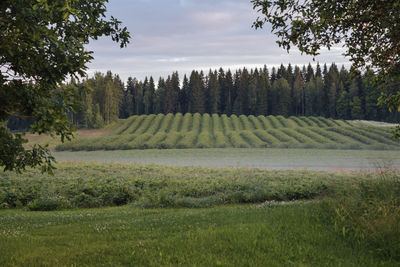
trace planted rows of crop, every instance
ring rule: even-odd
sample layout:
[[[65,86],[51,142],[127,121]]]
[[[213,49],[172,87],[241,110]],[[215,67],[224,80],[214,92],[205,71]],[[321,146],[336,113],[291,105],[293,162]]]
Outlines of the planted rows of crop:
[[[374,127],[358,126],[346,121],[328,119],[320,117],[293,117],[285,118],[281,116],[236,116],[200,114],[179,114],[166,114],[133,116],[119,123],[109,136],[86,139],[79,139],[58,146],[57,150],[110,150],[133,149],[162,148],[212,148],[216,147],[259,148],[271,147],[288,148],[368,149],[396,149],[400,148],[399,142],[391,139],[391,134],[389,129]]]

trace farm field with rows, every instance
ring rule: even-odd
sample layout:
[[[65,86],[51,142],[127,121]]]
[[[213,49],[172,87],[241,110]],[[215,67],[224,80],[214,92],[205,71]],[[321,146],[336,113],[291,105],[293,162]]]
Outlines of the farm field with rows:
[[[400,148],[400,142],[393,140],[390,128],[386,127],[376,127],[349,121],[328,119],[321,117],[293,117],[286,118],[282,116],[246,116],[207,114],[179,114],[137,115],[121,121],[111,130],[109,135],[105,136],[78,139],[57,146],[55,150],[64,151],[70,150],[75,151],[146,149],[221,148],[305,148],[328,149],[361,149],[384,150],[395,150]]]

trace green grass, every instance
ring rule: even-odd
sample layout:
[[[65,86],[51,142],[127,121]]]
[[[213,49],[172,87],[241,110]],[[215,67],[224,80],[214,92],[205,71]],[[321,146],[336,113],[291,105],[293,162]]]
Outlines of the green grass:
[[[102,207],[124,205],[129,203],[141,207],[206,207],[224,204],[247,203],[259,203],[269,200],[294,200],[319,198],[330,194],[336,191],[339,184],[345,184],[349,181],[360,179],[356,174],[345,174],[310,171],[272,171],[257,169],[247,169],[188,167],[173,167],[149,165],[106,164],[84,163],[66,163],[58,165],[54,177],[43,174],[36,170],[30,170],[22,174],[4,173],[0,174],[0,208],[13,208],[24,207],[30,210],[53,210],[58,209]],[[362,179],[375,178],[371,173]]]
[[[233,167],[257,168],[272,169],[294,169],[327,170],[331,171],[346,170],[374,170],[379,167],[384,166],[390,166],[396,168],[400,168],[400,151],[396,150],[389,151],[375,150],[304,149],[250,148],[214,148],[210,149],[165,149],[127,150],[101,151],[57,152],[52,153],[60,161],[74,162],[79,161],[113,163],[111,162],[126,163],[157,164],[179,166]],[[178,143],[178,146],[186,147],[190,147],[192,143],[196,141],[196,134],[193,132],[187,132]],[[277,142],[277,139],[263,131],[254,133],[262,140],[267,143]],[[162,137],[158,134],[151,138],[164,138],[168,135],[163,133]],[[227,141],[230,146],[230,140]]]
[[[374,254],[360,246],[351,244],[336,234],[331,227],[315,217],[315,213],[319,210],[318,204],[308,203],[292,205],[252,205],[230,206],[202,209],[161,209],[143,210],[131,207],[32,213],[19,210],[0,211],[0,266],[175,266],[180,265],[191,266],[314,266],[394,266],[396,262],[379,258]]]
[[[274,148],[305,148],[328,149],[358,149],[391,150],[400,149],[400,142],[391,139],[390,129],[385,129],[381,127],[365,126],[346,121],[335,120],[318,117],[295,117],[285,118],[281,116],[239,116],[233,115],[229,117],[225,115],[220,116],[216,114],[184,114],[179,114],[133,116],[114,125],[113,129],[110,129],[110,136],[102,136],[95,138],[78,139],[64,144],[57,145],[56,149],[61,151],[66,150],[76,151],[81,150],[102,150],[168,148],[215,148],[220,147],[253,148],[265,147]],[[271,141],[267,135],[272,135]],[[174,137],[168,138],[170,134]],[[158,136],[154,139],[150,137]],[[168,137],[164,137],[166,133]]]
[[[60,163],[54,177],[41,174],[33,169],[22,174],[6,173],[0,174],[0,266],[114,266],[133,265],[158,266],[162,265],[239,266],[245,265],[258,266],[398,266],[400,262],[400,175],[395,169],[364,173],[352,172],[285,171],[237,168],[172,167],[151,165]]]

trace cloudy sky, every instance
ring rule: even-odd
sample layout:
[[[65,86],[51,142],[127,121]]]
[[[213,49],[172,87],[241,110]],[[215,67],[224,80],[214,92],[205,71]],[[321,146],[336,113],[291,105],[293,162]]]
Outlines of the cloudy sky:
[[[123,22],[128,28],[133,38],[127,48],[120,49],[118,45],[107,39],[101,39],[93,42],[89,45],[89,49],[93,50],[95,59],[89,66],[89,76],[96,71],[105,72],[109,70],[120,75],[124,81],[130,76],[143,80],[145,76],[153,76],[156,80],[160,76],[166,76],[177,70],[181,75],[190,73],[192,69],[203,70],[215,69],[220,67],[234,69],[245,67],[260,67],[265,64],[270,68],[284,64],[301,65],[311,63],[316,65],[316,61],[348,66],[348,60],[341,55],[343,51],[339,48],[322,51],[321,56],[317,57],[314,63],[312,57],[302,55],[293,49],[289,54],[275,43],[276,37],[270,33],[270,29],[254,30],[251,26],[257,15],[249,0],[110,0],[108,6],[109,13]]]

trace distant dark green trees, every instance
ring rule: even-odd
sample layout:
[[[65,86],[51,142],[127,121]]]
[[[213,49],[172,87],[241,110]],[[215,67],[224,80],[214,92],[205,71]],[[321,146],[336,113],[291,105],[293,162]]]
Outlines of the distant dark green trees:
[[[126,92],[124,92],[122,100],[123,107],[120,113],[122,119],[134,114],[138,115],[151,113],[151,109],[140,110],[131,107],[141,105],[147,106],[153,103],[153,113],[206,113],[248,115],[321,116],[339,119],[366,119],[371,120],[394,121],[399,117],[399,113],[392,114],[377,105],[378,98],[380,94],[371,81],[374,74],[369,71],[357,78],[352,78],[348,70],[343,67],[339,70],[335,64],[321,67],[318,63],[315,69],[310,65],[301,67],[290,65],[286,67],[282,65],[278,68],[273,68],[271,74],[267,68],[249,70],[244,68],[233,73],[229,70],[209,70],[208,75],[205,76],[203,72],[193,71],[188,79],[185,75],[181,84],[179,74],[175,72],[165,80],[160,78],[157,90],[145,90],[148,94],[144,101],[141,96],[134,93],[129,93],[131,81],[135,81],[135,86],[139,88],[147,88],[153,79],[146,78],[144,82],[139,82],[135,79],[129,78]]]
[[[374,86],[372,72],[367,72],[354,79],[344,67],[340,69],[334,64],[322,67],[318,64],[315,69],[310,64],[306,67],[291,66],[274,68],[270,73],[266,67],[259,69],[245,69],[238,70],[233,73],[229,70],[209,70],[207,75],[198,71],[192,71],[189,77],[185,75],[181,81],[177,71],[165,79],[160,77],[156,86],[153,77],[147,78],[143,81],[139,81],[135,78],[129,78],[124,86],[118,75],[114,75],[110,72],[105,74],[97,73],[91,78],[84,81],[83,85],[92,89],[84,100],[84,109],[77,114],[70,114],[71,121],[79,127],[92,128],[99,128],[120,118],[126,118],[133,115],[168,113],[206,113],[246,115],[320,116],[329,117],[337,119],[363,119],[385,121],[395,121],[400,117],[399,113],[391,113],[376,104],[380,93]],[[26,128],[26,123],[10,119],[9,125],[17,129],[19,124]],[[71,82],[68,86],[75,86]]]

